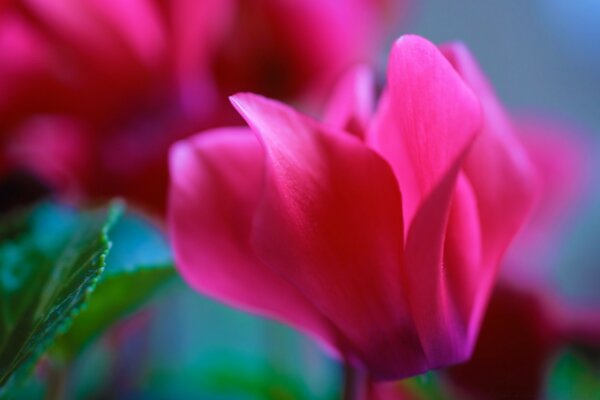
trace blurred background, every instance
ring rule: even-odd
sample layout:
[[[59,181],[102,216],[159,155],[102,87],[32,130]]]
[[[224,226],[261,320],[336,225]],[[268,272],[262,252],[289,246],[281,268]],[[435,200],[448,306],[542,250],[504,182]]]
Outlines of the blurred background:
[[[0,136],[7,151],[0,163],[7,177],[14,176],[13,165],[20,174],[43,176],[41,187],[76,205],[81,199],[126,196],[159,231],[163,226],[166,147],[176,139],[213,126],[240,123],[220,98],[237,90],[255,90],[288,101],[317,114],[308,104],[328,91],[335,76],[356,61],[374,62],[383,77],[389,45],[401,33],[417,33],[436,43],[460,40],[470,48],[513,117],[516,128],[546,163],[541,177],[546,186],[540,208],[507,257],[472,363],[375,389],[380,399],[472,399],[600,398],[600,219],[600,1],[510,0],[492,2],[427,0],[404,2],[384,1],[324,2],[303,8],[292,19],[287,8],[270,7],[270,1],[232,5],[236,12],[180,7],[158,2],[168,32],[162,36],[141,0],[112,14],[95,1],[92,10],[69,12],[44,7],[44,1],[0,2],[0,97]],[[231,309],[195,293],[177,279],[154,296],[151,301],[86,349],[71,369],[68,392],[76,398],[213,399],[335,399],[340,397],[341,367],[311,341],[287,327]],[[314,50],[298,45],[310,26],[317,33],[322,22],[339,26],[340,38],[323,39],[322,58],[307,66],[302,57]],[[43,373],[23,390],[22,398],[43,397]],[[348,48],[335,66],[326,56],[330,48]],[[85,93],[98,93],[91,104],[79,100]],[[60,54],[59,65],[39,49]],[[68,167],[54,164],[53,156],[69,161]],[[194,20],[185,10],[211,16]],[[198,36],[212,39],[200,50]],[[143,137],[146,148],[140,153],[135,144]],[[210,66],[197,61],[211,53]],[[242,74],[237,71],[239,65],[253,65]],[[280,21],[297,22],[293,30]],[[43,143],[44,152],[30,145]],[[137,25],[129,31],[131,15]],[[299,72],[289,65],[303,65]],[[168,130],[168,139],[158,136]],[[64,94],[57,104],[56,93]],[[30,32],[19,36],[10,32]]]
[[[532,0],[524,1],[510,0],[499,2],[477,3],[465,0],[449,3],[437,0],[418,2],[406,29],[425,36],[436,42],[459,40],[467,44],[477,58],[505,104],[511,108],[523,111],[535,111],[572,121],[589,130],[591,134],[599,129],[600,117],[598,111],[600,52],[595,43],[600,34],[598,19],[600,15],[600,5],[592,0],[569,2],[557,0]]]

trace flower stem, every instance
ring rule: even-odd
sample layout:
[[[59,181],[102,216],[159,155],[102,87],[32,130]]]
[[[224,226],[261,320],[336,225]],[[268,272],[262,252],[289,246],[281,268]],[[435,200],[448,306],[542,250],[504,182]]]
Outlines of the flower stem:
[[[366,375],[363,371],[353,366],[348,362],[344,362],[343,367],[343,375],[344,383],[342,397],[343,400],[364,400],[366,397],[367,382]]]

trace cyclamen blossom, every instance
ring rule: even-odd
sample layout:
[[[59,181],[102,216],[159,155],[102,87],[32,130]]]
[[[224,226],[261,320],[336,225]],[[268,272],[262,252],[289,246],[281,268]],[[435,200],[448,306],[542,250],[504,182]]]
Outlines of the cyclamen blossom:
[[[178,270],[193,288],[228,303],[291,324],[332,348],[347,361],[366,369],[374,379],[396,379],[462,361],[470,356],[501,257],[528,212],[536,189],[531,165],[493,93],[468,51],[461,45],[443,46],[443,52],[421,37],[405,35],[394,44],[388,68],[388,85],[372,113],[372,86],[365,70],[354,71],[336,91],[324,122],[318,122],[278,102],[251,94],[236,94],[231,101],[251,128],[223,128],[176,143],[170,153],[171,183],[168,222]]]

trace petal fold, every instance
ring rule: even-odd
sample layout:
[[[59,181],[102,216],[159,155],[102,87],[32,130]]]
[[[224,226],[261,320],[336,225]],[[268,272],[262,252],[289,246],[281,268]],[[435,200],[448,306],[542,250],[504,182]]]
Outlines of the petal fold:
[[[389,87],[382,100],[367,141],[393,166],[404,200],[404,221],[408,223],[403,277],[410,302],[411,311],[430,369],[464,360],[469,355],[472,344],[466,316],[460,314],[470,302],[461,290],[470,286],[471,277],[461,277],[472,272],[459,262],[448,265],[445,260],[448,219],[454,203],[453,213],[459,213],[470,219],[457,232],[468,233],[467,238],[457,238],[457,243],[464,246],[456,249],[455,258],[477,262],[477,256],[464,251],[470,244],[465,241],[478,236],[476,212],[467,180],[456,186],[463,163],[478,132],[481,122],[481,108],[477,99],[437,48],[427,40],[414,36],[404,36],[396,42],[392,51],[388,73]]]
[[[267,158],[264,192],[254,221],[253,240],[255,250],[262,260],[300,290],[344,334],[349,346],[347,357],[366,367],[376,378],[387,379],[419,373],[425,369],[424,359],[408,310],[399,272],[403,257],[403,232],[400,194],[391,170],[384,160],[351,135],[343,135],[306,117],[279,103],[252,94],[238,94],[231,100],[263,143]]]
[[[481,124],[481,112],[479,102],[435,45],[418,36],[406,35],[397,40],[393,47],[388,68],[388,88],[382,99],[368,138],[368,143],[382,155],[394,169],[403,196],[404,220],[407,228],[420,205],[441,181],[473,140]]]

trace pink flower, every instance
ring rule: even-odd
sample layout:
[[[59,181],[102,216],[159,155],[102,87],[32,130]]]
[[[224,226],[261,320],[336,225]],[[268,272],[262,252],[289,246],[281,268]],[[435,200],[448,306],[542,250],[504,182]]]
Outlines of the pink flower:
[[[558,353],[560,349],[573,344],[584,344],[598,349],[600,333],[600,311],[591,309],[583,310],[574,307],[570,307],[555,296],[537,291],[526,291],[521,288],[502,283],[495,288],[482,326],[481,333],[472,357],[468,362],[448,369],[446,373],[450,386],[456,393],[459,399],[470,395],[474,398],[497,399],[517,398],[532,399],[540,398],[543,394],[544,384],[552,360]]]
[[[527,290],[548,291],[554,285],[550,281],[554,264],[563,246],[565,229],[585,198],[589,197],[590,189],[593,185],[591,179],[593,169],[592,154],[589,150],[590,144],[585,141],[584,136],[575,128],[556,120],[529,116],[520,118],[517,122],[517,127],[540,178],[540,187],[541,195],[531,220],[519,235],[507,256],[501,272],[501,279],[514,286]]]
[[[223,34],[229,2],[175,0],[162,7],[159,1],[135,0],[125,2],[90,0],[59,0],[55,1],[23,0],[8,3],[0,13],[0,52],[6,56],[0,66],[0,128],[2,151],[10,153],[12,167],[41,173],[44,179],[62,193],[99,197],[121,195],[159,211],[164,203],[167,181],[167,150],[170,143],[205,126],[214,115],[214,95],[206,86],[209,81],[206,64],[210,53]],[[201,114],[197,109],[212,110]]]
[[[251,128],[223,128],[179,142],[171,149],[171,184],[168,219],[177,266],[188,283],[199,291],[233,305],[289,323],[336,350],[342,358],[366,369],[376,379],[400,378],[467,359],[471,353],[501,257],[529,210],[535,187],[530,164],[496,98],[467,50],[461,45],[444,46],[443,53],[425,39],[405,35],[394,44],[388,68],[388,83],[374,113],[368,72],[356,69],[336,90],[325,122],[318,122],[280,103],[252,94],[237,94],[231,100]]]
[[[481,329],[481,333],[472,357],[468,362],[449,369],[446,372],[453,389],[457,392],[457,397],[473,396],[473,398],[498,399],[516,398],[533,399],[540,397],[544,374],[550,360],[561,344],[560,332],[552,318],[551,309],[535,294],[513,288],[509,285],[498,285],[495,289]]]
[[[235,124],[243,122],[231,109],[226,96],[241,90],[258,90],[289,100],[298,101],[312,98],[332,84],[335,77],[356,62],[373,60],[389,27],[403,11],[403,1],[353,0],[318,0],[302,1],[258,0],[249,7],[247,0],[53,0],[5,1],[0,9],[0,52],[3,56],[0,66],[0,144],[3,148],[18,145],[26,155],[45,152],[47,157],[14,159],[15,166],[35,171],[44,170],[44,178],[60,189],[69,181],[68,193],[77,192],[91,197],[120,196],[160,211],[164,206],[167,187],[167,152],[170,144],[197,131],[224,124]],[[44,141],[29,140],[35,137],[46,137],[51,130],[54,138],[68,143],[47,149]],[[61,157],[63,150],[73,144],[82,144],[79,157]],[[54,121],[77,128],[64,135]],[[391,17],[389,23],[380,23],[383,13]],[[32,132],[36,126],[42,133]]]
[[[239,1],[228,36],[216,50],[215,56],[211,61],[211,67],[220,92],[228,96],[240,91],[260,91],[265,95],[279,99],[307,99],[313,100],[328,90],[342,72],[355,63],[373,61],[389,32],[389,27],[394,26],[404,11],[407,1],[389,0],[341,0],[302,1],[256,0],[252,2]]]
[[[590,188],[589,176],[593,168],[589,146],[574,129],[552,120],[529,117],[518,122],[517,126],[540,179],[541,196],[529,224],[522,230],[508,253],[501,270],[500,283],[493,293],[473,356],[467,363],[448,369],[447,374],[454,389],[463,397],[467,394],[476,398],[496,399],[519,398],[540,398],[549,364],[561,348],[574,343],[584,343],[597,347],[600,343],[600,310],[594,307],[577,305],[564,298],[551,278],[564,240],[565,227]]]

